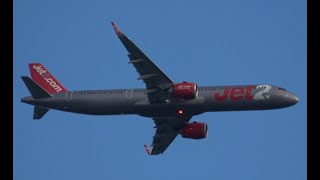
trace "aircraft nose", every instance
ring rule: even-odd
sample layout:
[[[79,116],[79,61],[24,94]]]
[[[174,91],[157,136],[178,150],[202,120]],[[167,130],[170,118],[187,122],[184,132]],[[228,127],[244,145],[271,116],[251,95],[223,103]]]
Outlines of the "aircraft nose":
[[[286,98],[288,102],[290,105],[294,105],[299,102],[299,98],[296,96],[292,94],[288,93],[287,98]]]

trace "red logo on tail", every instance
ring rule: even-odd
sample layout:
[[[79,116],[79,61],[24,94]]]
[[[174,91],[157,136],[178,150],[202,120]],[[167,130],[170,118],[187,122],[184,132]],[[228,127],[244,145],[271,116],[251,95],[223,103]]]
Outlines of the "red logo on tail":
[[[29,64],[29,67],[32,79],[36,82],[49,93],[51,94],[61,92],[67,92],[67,89],[64,88],[50,73],[46,68],[39,63],[31,63],[33,64]]]

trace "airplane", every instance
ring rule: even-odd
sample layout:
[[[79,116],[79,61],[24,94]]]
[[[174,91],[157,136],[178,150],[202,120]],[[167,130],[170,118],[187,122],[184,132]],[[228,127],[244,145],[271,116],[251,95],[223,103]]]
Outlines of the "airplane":
[[[198,87],[197,83],[182,81],[184,82],[174,82],[124,34],[120,30],[112,21],[111,24],[116,34],[128,52],[129,61],[128,63],[133,65],[139,75],[138,80],[142,80],[145,84],[147,88],[138,88],[103,90],[68,91],[41,63],[30,63],[29,66],[31,77],[25,76],[21,76],[27,88],[31,92],[31,96],[23,97],[20,101],[34,106],[34,110],[33,119],[40,119],[51,109],[68,112],[95,115],[121,115],[134,114],[153,119],[156,131],[151,145],[152,149],[145,145],[145,149],[149,155],[158,155],[163,153],[179,134],[184,138],[195,139],[202,139],[207,137],[208,129],[208,124],[201,122],[189,122],[193,116],[199,115],[206,112],[264,110],[283,108],[291,106],[297,103],[300,100],[294,95],[282,87],[262,84],[258,85],[209,86]]]

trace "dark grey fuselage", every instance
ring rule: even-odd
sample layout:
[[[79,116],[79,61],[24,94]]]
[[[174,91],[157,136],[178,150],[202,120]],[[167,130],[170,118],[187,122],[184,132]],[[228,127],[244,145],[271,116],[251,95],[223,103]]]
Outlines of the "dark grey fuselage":
[[[298,102],[298,98],[284,89],[277,86],[265,85],[249,85],[256,87],[247,94],[246,93],[247,86],[213,86],[199,87],[199,93],[196,99],[184,100],[172,98],[163,103],[150,104],[145,89],[125,89],[103,90],[71,91],[53,94],[53,96],[49,98],[34,99],[32,96],[25,97],[20,101],[33,105],[69,112],[96,115],[110,115],[133,114],[149,117],[170,117],[181,116],[181,114],[189,116],[197,115],[205,112],[224,111],[262,110],[282,108],[294,105]],[[237,93],[233,95],[229,94],[232,89],[237,89]],[[180,109],[184,113],[178,113]],[[264,86],[267,86],[267,92],[266,90]]]

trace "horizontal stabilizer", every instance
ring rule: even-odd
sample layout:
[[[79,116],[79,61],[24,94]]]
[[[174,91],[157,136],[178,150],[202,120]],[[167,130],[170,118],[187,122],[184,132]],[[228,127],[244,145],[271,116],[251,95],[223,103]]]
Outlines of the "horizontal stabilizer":
[[[38,106],[35,106],[34,109],[33,119],[41,119],[49,110],[50,109]]]
[[[46,91],[38,84],[30,78],[26,76],[21,76],[21,77],[31,94],[33,98],[37,99],[42,98],[48,98],[53,96]]]

